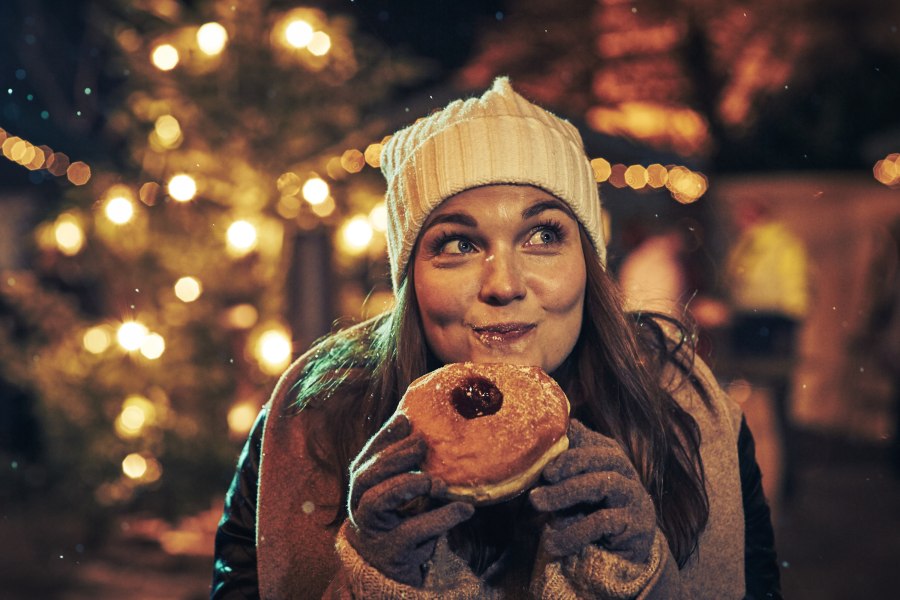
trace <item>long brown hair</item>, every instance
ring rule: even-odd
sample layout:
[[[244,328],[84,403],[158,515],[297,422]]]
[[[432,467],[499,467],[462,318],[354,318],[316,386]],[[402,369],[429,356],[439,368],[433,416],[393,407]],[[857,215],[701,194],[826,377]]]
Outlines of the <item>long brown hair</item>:
[[[708,518],[709,507],[700,452],[700,431],[694,419],[678,405],[665,386],[663,371],[670,364],[686,376],[707,406],[711,406],[707,392],[692,374],[692,346],[685,328],[674,318],[654,313],[625,314],[616,283],[597,261],[587,258],[587,282],[582,330],[573,350],[554,375],[569,397],[575,415],[592,428],[619,441],[636,468],[655,505],[658,522],[680,567],[692,554]],[[309,414],[305,421],[309,450],[318,463],[341,480],[342,499],[334,524],[344,520],[349,482],[348,465],[366,442],[394,412],[405,389],[416,378],[439,366],[426,347],[414,289],[412,267],[398,290],[396,304],[389,312],[322,339],[316,346],[295,386],[296,408]],[[596,256],[589,237],[579,228],[584,257]]]

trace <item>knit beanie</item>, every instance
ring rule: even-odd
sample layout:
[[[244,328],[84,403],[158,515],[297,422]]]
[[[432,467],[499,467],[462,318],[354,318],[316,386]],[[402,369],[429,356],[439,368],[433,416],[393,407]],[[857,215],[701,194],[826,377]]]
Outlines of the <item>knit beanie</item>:
[[[605,264],[605,247],[597,185],[579,133],[570,123],[531,103],[514,91],[507,77],[499,77],[481,97],[454,101],[439,111],[397,132],[385,143],[381,156],[381,169],[387,182],[386,203],[388,214],[387,241],[393,288],[398,291],[419,232],[428,216],[443,200],[468,189],[491,184],[519,184],[539,187],[567,204],[589,236],[601,264]]]

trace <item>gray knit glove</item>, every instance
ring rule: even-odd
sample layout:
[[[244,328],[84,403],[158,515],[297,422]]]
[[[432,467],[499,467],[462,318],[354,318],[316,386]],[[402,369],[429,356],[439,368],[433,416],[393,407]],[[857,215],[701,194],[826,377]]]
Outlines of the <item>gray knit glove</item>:
[[[648,561],[656,532],[656,517],[653,503],[633,466],[617,442],[587,428],[576,419],[572,419],[569,428],[570,447],[545,468],[542,475],[547,484],[530,491],[530,501],[537,510],[551,514],[551,519],[542,536],[543,548],[551,558],[560,558],[579,554],[592,543],[633,563],[642,564]]]
[[[412,436],[409,422],[403,414],[396,414],[373,436],[350,465],[350,480],[348,541],[363,559],[389,578],[411,586],[422,586],[426,564],[431,559],[439,537],[453,527],[470,518],[474,512],[474,506],[460,502],[435,502],[446,493],[446,485],[417,470],[424,458],[427,450],[425,441],[419,436]]]

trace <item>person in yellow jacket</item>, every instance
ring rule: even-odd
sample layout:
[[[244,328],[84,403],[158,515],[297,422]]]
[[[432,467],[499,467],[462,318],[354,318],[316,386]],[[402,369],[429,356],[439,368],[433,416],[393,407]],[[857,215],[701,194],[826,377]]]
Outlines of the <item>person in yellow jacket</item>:
[[[784,223],[774,218],[768,206],[757,200],[736,206],[733,217],[740,233],[727,258],[726,277],[731,309],[731,352],[734,359],[736,373],[771,391],[777,436],[781,450],[781,480],[772,500],[789,499],[794,490],[795,474],[792,427],[790,417],[790,381],[796,357],[798,333],[809,307],[809,263],[805,243]]]
[[[805,243],[782,222],[772,218],[768,208],[758,202],[738,206],[736,210],[736,221],[741,232],[737,242],[730,252],[727,265],[727,275],[730,296],[736,316],[753,316],[753,321],[776,320],[786,320],[795,323],[802,320],[807,314],[809,302],[808,279],[808,260]]]

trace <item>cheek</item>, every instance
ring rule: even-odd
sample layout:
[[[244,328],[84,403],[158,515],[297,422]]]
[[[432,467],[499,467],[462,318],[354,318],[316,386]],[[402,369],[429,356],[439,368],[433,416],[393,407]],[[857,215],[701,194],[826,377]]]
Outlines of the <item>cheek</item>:
[[[545,273],[538,285],[540,290],[540,297],[545,310],[565,316],[573,312],[581,315],[586,285],[586,273],[583,260],[578,259],[555,265]]]
[[[455,278],[447,276],[447,274],[425,266],[420,266],[416,264],[414,275],[415,279],[414,284],[417,301],[427,336],[431,334],[434,328],[444,326],[452,322],[458,322],[464,309],[465,290]]]

